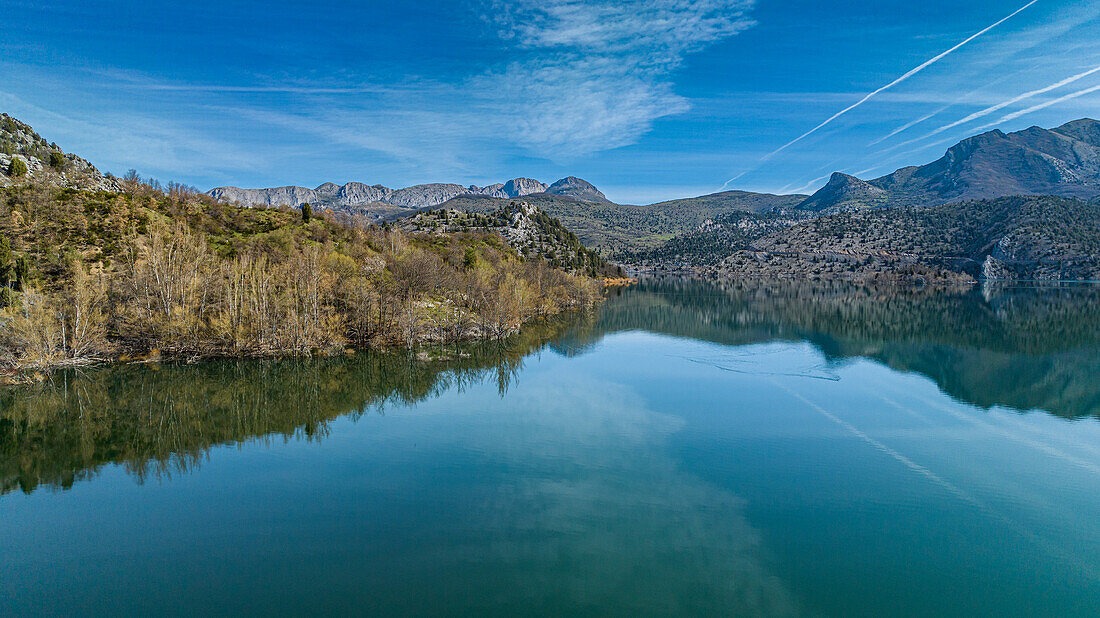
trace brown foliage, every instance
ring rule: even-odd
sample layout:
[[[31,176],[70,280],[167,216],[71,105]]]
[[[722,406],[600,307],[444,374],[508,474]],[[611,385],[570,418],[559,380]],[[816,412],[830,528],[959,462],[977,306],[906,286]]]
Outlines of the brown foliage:
[[[170,185],[167,194],[127,177],[128,195],[40,190],[29,186],[8,192],[0,213],[0,233],[10,236],[19,255],[33,262],[33,282],[0,317],[0,363],[40,366],[97,359],[120,353],[134,355],[162,353],[184,357],[307,354],[353,346],[445,342],[506,336],[532,318],[592,304],[598,298],[598,283],[551,268],[540,260],[524,260],[494,235],[414,236],[352,220],[336,221],[329,213],[315,213],[309,222],[289,209],[247,209],[219,203],[178,185]]]

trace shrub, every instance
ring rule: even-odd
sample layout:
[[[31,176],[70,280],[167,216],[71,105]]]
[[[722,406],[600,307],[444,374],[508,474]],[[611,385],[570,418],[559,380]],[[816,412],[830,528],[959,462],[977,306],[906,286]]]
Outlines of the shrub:
[[[8,175],[13,178],[23,177],[27,174],[28,170],[26,163],[20,158],[13,157],[9,165],[8,171]]]
[[[67,161],[63,154],[58,151],[51,151],[49,155],[49,165],[56,170],[60,171],[64,168]]]

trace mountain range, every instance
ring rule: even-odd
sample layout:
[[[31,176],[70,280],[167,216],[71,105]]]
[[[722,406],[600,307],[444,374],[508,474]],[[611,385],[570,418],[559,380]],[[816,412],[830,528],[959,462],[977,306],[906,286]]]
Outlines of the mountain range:
[[[207,192],[214,198],[247,205],[296,207],[306,202],[316,207],[358,212],[381,217],[399,215],[401,210],[412,211],[439,205],[459,196],[478,196],[507,199],[539,194],[563,196],[598,203],[610,202],[592,183],[570,176],[548,185],[530,178],[515,178],[503,183],[482,186],[447,183],[430,183],[395,189],[376,184],[371,186],[360,182],[350,182],[343,185],[327,182],[313,189],[297,186],[287,186],[257,189],[243,189],[235,187],[218,187]]]

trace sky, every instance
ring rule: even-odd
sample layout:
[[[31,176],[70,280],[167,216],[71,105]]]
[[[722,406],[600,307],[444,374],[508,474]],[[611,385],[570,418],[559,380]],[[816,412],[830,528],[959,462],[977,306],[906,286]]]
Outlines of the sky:
[[[1100,1],[790,0],[495,0],[335,2],[242,1],[0,0],[0,110],[27,122],[49,140],[120,176],[133,167],[144,176],[206,188],[219,186],[259,187],[357,181],[396,187],[433,181],[483,185],[526,176],[549,182],[570,174],[588,179],[620,203],[646,203],[731,189],[785,193],[814,191],[836,170],[867,178],[936,159],[956,141],[983,131],[1055,126],[1080,117],[1100,117]]]

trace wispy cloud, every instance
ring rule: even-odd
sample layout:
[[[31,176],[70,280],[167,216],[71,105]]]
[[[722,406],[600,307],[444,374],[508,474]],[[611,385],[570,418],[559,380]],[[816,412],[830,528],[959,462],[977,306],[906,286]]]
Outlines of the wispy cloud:
[[[867,94],[859,100],[838,112],[816,126],[764,156],[765,160],[770,158],[828,125],[838,118],[859,107],[879,94],[907,80],[932,65],[1016,15],[1035,4],[1038,0],[1032,0],[1005,17],[977,32],[954,46],[922,63],[889,83]]]
[[[675,93],[670,76],[688,54],[742,31],[754,24],[748,15],[753,0],[642,0],[582,2],[571,0],[525,0],[494,4],[491,20],[503,37],[525,55],[522,59],[475,77],[468,83],[472,92],[491,93],[502,120],[508,124],[523,147],[554,157],[571,157],[630,144],[646,133],[657,119],[686,111],[690,102]]]
[[[355,84],[351,86],[309,83],[237,85],[163,83],[132,75],[111,76],[133,88],[157,92],[189,92],[213,97],[255,93],[298,96],[312,104],[289,107],[265,106],[262,99],[234,107],[229,101],[218,105],[225,112],[282,129],[319,136],[334,144],[378,152],[394,160],[415,164],[422,174],[448,174],[473,172],[470,150],[492,151],[507,147],[559,162],[632,144],[651,129],[655,120],[689,110],[690,102],[675,92],[674,73],[688,55],[754,25],[748,14],[754,0],[649,0],[579,2],[568,0],[487,2],[485,19],[504,47],[505,62],[481,67],[466,75],[444,82],[410,76],[400,84]]]

